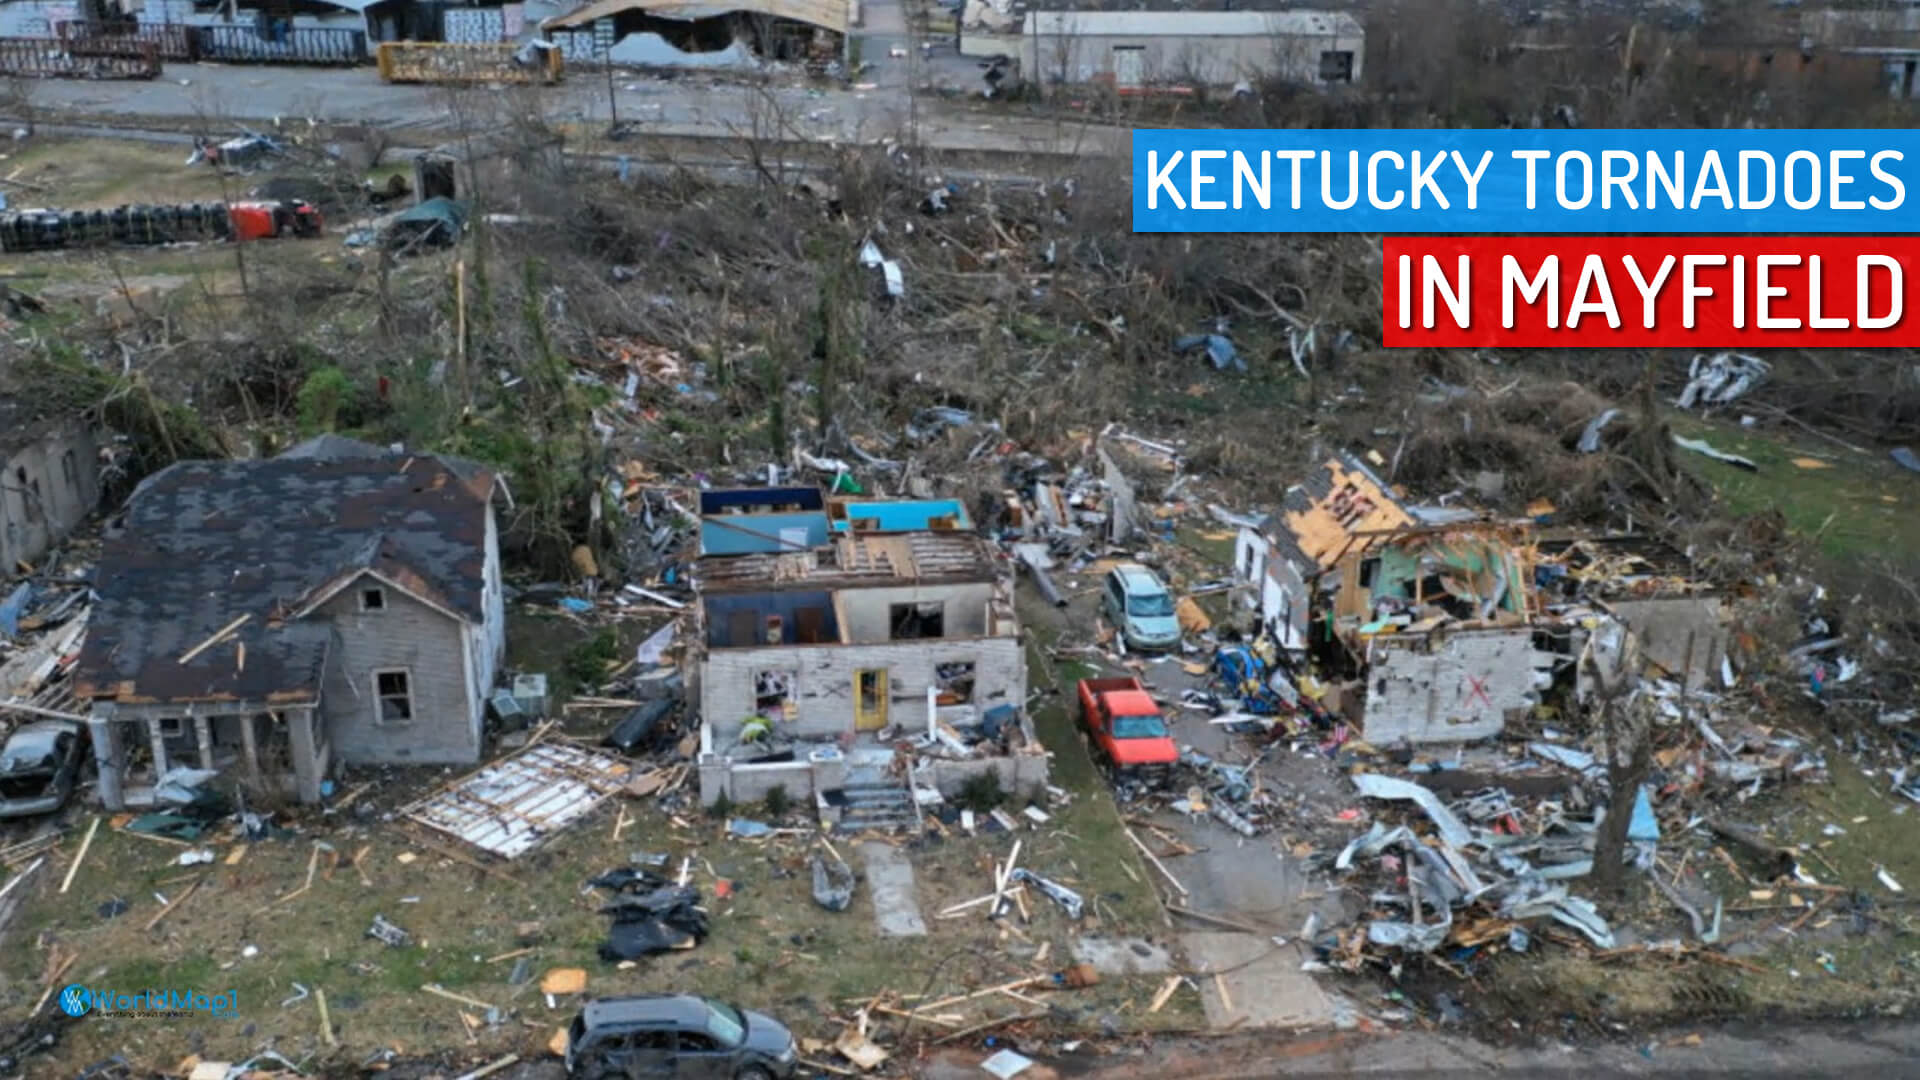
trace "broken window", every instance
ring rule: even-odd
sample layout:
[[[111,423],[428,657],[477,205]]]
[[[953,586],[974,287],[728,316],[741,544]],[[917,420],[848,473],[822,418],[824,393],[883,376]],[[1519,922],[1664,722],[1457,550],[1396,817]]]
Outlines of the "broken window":
[[[40,519],[40,508],[38,496],[38,484],[36,480],[30,484],[26,471],[22,466],[15,469],[19,488],[19,494],[23,505],[26,522],[31,523]]]
[[[1320,53],[1318,77],[1322,83],[1346,83],[1352,81],[1354,54],[1351,50],[1325,50]]]
[[[758,672],[754,677],[755,710],[757,714],[777,718],[782,718],[793,700],[797,673],[790,670],[770,670]]]
[[[384,590],[377,588],[369,588],[361,591],[360,597],[361,605],[361,610],[370,612],[384,610]]]
[[[414,714],[409,673],[403,669],[375,672],[376,696],[378,700],[378,721],[384,724],[410,723]]]
[[[944,602],[928,602],[890,605],[890,640],[906,640],[928,638],[940,638],[944,636]]]
[[[936,678],[937,704],[941,706],[973,704],[976,667],[973,661],[956,661],[937,665],[935,670]]]

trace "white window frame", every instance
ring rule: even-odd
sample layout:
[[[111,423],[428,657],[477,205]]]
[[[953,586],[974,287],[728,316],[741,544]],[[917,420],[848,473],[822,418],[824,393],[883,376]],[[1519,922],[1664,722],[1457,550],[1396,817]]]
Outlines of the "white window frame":
[[[374,587],[363,587],[358,590],[358,597],[359,611],[364,612],[384,611],[387,609],[385,588],[376,586]],[[378,596],[378,603],[374,605],[369,605],[368,601],[371,596]]]
[[[412,674],[410,668],[377,668],[370,673],[373,692],[374,724],[383,727],[401,727],[410,725],[417,720],[417,697],[413,689]],[[379,683],[383,675],[401,675],[406,681],[407,718],[403,719],[388,719],[385,713],[384,704],[386,698],[400,695],[382,695]]]

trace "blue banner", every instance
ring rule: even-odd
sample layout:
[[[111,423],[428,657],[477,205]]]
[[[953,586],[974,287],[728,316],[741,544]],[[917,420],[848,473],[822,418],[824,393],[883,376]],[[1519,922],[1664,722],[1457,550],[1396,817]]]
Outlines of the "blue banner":
[[[1920,130],[1368,130],[1136,130],[1133,134],[1134,227],[1137,232],[1480,234],[1520,233],[1729,234],[1894,234],[1920,231],[1911,199],[1920,198]]]

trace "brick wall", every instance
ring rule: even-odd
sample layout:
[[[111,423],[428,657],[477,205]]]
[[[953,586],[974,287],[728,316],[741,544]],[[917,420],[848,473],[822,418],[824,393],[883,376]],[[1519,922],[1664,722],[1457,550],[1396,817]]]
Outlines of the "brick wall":
[[[831,645],[711,650],[702,666],[698,688],[702,719],[713,729],[715,751],[724,755],[731,748],[743,720],[754,713],[754,678],[760,671],[779,670],[794,672],[797,715],[791,728],[783,727],[779,734],[801,739],[826,739],[854,730],[854,673],[859,670],[886,669],[889,682],[888,721],[894,725],[925,726],[927,688],[934,683],[936,664],[970,661],[975,664],[974,707],[978,713],[1002,704],[1024,706],[1026,695],[1024,654],[1018,638],[993,638],[921,640],[864,645]]]

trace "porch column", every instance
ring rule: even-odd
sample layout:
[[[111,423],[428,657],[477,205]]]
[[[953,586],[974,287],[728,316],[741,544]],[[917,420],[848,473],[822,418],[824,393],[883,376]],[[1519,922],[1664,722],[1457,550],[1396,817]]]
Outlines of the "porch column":
[[[295,771],[298,800],[305,803],[317,803],[321,800],[320,786],[321,780],[313,722],[313,708],[295,708],[285,712],[292,759]]]
[[[97,791],[104,808],[110,811],[120,811],[124,806],[122,787],[125,760],[118,728],[109,715],[92,715],[87,721],[94,754],[99,765]]]
[[[168,760],[164,738],[158,717],[148,716],[145,721],[147,727],[153,760],[154,780],[156,786],[168,770]]]
[[[210,717],[196,714],[193,718],[200,768],[211,772],[214,768],[213,741]]]
[[[244,762],[250,782],[257,788],[263,786],[261,768],[258,753],[257,737],[255,729],[257,714],[249,713],[243,716],[241,726]]]

